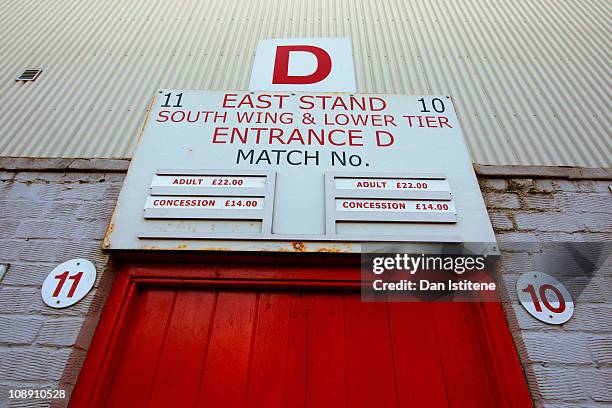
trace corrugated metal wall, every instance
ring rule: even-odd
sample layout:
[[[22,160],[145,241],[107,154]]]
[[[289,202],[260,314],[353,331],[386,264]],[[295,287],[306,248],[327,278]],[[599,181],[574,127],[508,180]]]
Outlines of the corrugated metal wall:
[[[608,0],[550,1],[512,0],[348,0],[168,1],[154,0],[108,1],[68,0],[46,1],[2,1],[0,51],[0,156],[127,157],[135,146],[146,108],[156,88],[214,89],[247,89],[253,57],[259,38],[348,36],[353,42],[359,92],[452,95],[475,162],[489,164],[522,164],[610,166],[612,157],[610,75],[611,10]],[[42,67],[43,75],[32,84],[13,81],[25,67]]]

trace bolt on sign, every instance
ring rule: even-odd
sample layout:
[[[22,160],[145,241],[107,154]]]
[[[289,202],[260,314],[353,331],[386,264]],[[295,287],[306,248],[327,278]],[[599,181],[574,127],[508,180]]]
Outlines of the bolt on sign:
[[[428,242],[441,243],[464,242],[495,242],[493,233],[451,99],[446,96],[413,96],[339,93],[159,90],[155,98],[116,207],[105,243],[110,249],[175,249],[293,250],[297,241],[305,251],[327,250],[360,251],[360,242]]]

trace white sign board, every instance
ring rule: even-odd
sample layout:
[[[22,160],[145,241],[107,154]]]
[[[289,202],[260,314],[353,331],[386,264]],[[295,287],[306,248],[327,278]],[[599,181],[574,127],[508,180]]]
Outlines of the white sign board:
[[[351,42],[349,38],[295,38],[291,39],[271,39],[259,41],[251,75],[250,90],[285,91],[295,91],[356,92],[356,85],[352,54]]]
[[[528,272],[521,275],[518,279],[516,288],[520,303],[532,316],[541,321],[550,324],[559,325],[565,323],[572,317],[574,310],[574,304],[571,295],[562,283],[550,275],[540,272]]]
[[[160,90],[156,97],[131,163],[104,245],[112,249],[195,249],[290,250],[294,241],[312,243],[301,247],[310,250],[341,248],[346,251],[359,251],[358,242],[496,242],[451,99],[445,96],[419,96],[327,93]]]
[[[62,263],[52,270],[43,283],[41,291],[41,295],[44,302],[47,306],[54,308],[64,308],[73,305],[85,297],[93,287],[96,279],[96,273],[95,266],[89,261],[85,259],[74,259]]]

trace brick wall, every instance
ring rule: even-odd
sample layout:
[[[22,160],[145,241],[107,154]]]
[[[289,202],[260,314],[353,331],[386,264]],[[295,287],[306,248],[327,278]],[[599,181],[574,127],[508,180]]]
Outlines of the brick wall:
[[[0,263],[9,263],[10,267],[0,283],[0,406],[49,406],[51,401],[37,400],[8,400],[8,389],[22,388],[47,389],[64,388],[69,394],[74,384],[112,281],[113,271],[107,265],[109,257],[101,252],[101,242],[124,178],[124,172],[107,172],[49,171],[33,169],[35,171],[0,171]],[[40,287],[47,274],[61,262],[78,257],[87,258],[95,264],[98,276],[94,289],[79,303],[66,309],[52,309],[43,304],[40,294]],[[53,405],[65,406],[67,399]]]
[[[0,407],[8,406],[7,390],[13,388],[64,388],[71,392],[112,281],[113,271],[105,254],[101,252],[101,242],[123,179],[127,161],[1,159],[0,174],[0,262],[12,265],[0,283]],[[512,290],[508,291],[509,300],[505,305],[509,323],[537,406],[560,407],[609,406],[612,402],[612,307],[610,301],[612,275],[608,272],[605,276],[592,281],[581,297],[573,318],[561,327],[545,325],[532,318],[512,299]],[[480,184],[500,243],[534,241],[612,241],[612,195],[607,187],[612,183],[609,171],[569,174],[565,170],[527,171],[523,168],[490,168],[478,166]],[[99,275],[94,291],[75,306],[61,310],[50,309],[41,302],[40,287],[47,274],[60,262],[82,256],[95,263]],[[503,254],[509,288],[521,273],[536,267],[539,252],[511,245]],[[49,406],[49,401],[12,401],[11,406]],[[56,401],[56,406],[64,406],[67,401]],[[592,173],[600,180],[587,178]]]
[[[515,288],[518,277],[525,272],[542,269],[552,254],[542,252],[540,242],[577,242],[588,241],[612,243],[612,194],[609,188],[612,180],[583,180],[566,178],[498,177],[488,178],[481,176],[479,181],[501,249],[507,300],[504,304],[508,320],[537,407],[589,407],[610,406],[612,402],[612,259],[608,258],[594,279],[571,281],[580,285],[578,293],[574,316],[566,324],[559,326],[548,325],[531,317],[518,302]]]

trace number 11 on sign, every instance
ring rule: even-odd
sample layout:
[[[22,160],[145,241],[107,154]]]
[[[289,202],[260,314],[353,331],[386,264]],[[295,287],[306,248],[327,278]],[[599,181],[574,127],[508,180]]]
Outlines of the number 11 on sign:
[[[64,308],[72,305],[84,298],[93,287],[96,279],[96,271],[94,265],[86,259],[74,259],[63,263],[51,271],[43,283],[41,294],[43,300],[46,305],[53,308]]]
[[[73,282],[67,295],[68,298],[72,298],[79,283],[83,274],[82,270],[74,275],[69,277],[70,271],[66,271],[59,275],[55,276],[55,279],[58,279],[59,281],[55,290],[52,297],[58,297],[60,293],[67,278],[74,281]]]

